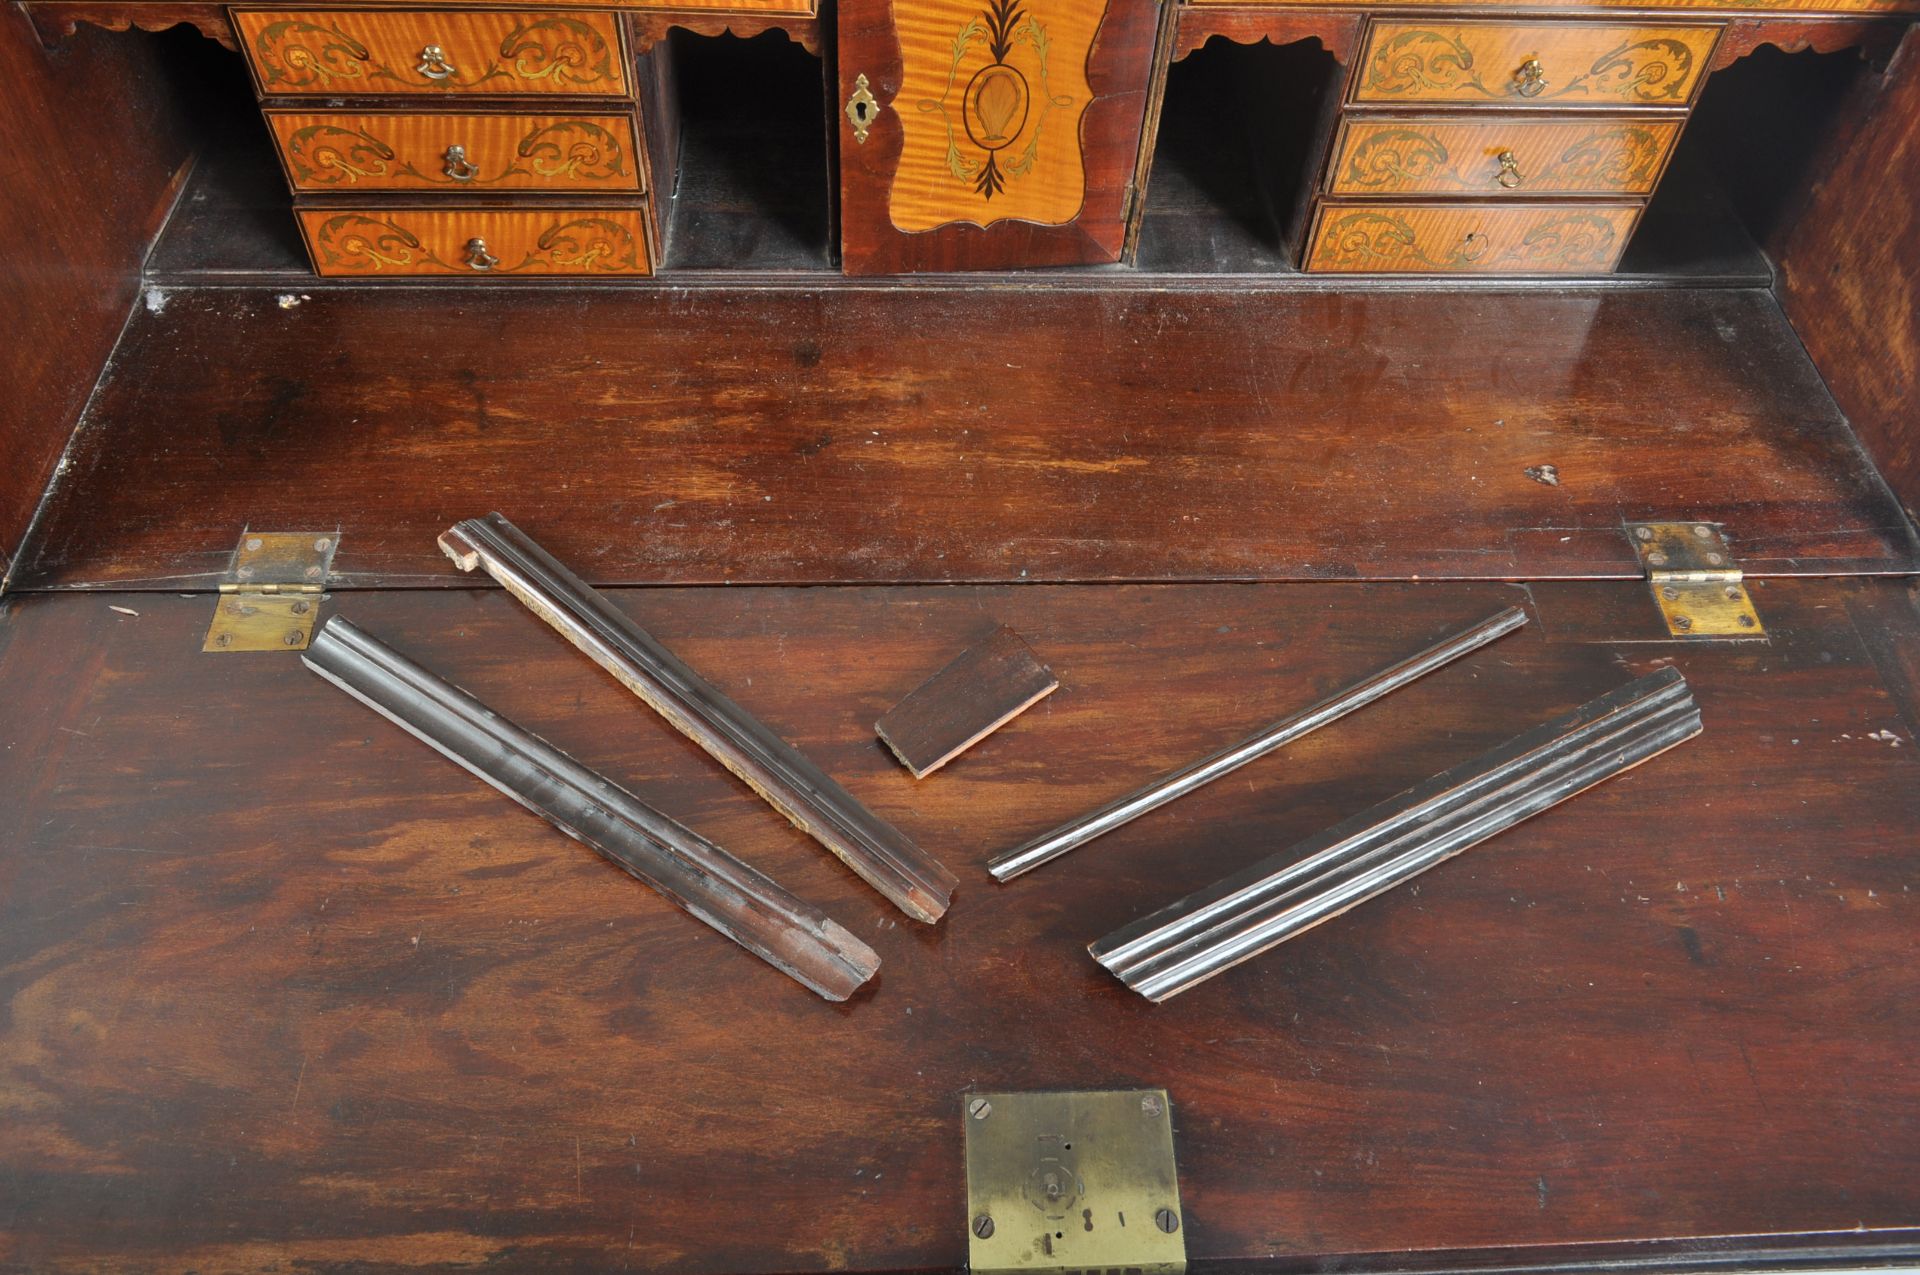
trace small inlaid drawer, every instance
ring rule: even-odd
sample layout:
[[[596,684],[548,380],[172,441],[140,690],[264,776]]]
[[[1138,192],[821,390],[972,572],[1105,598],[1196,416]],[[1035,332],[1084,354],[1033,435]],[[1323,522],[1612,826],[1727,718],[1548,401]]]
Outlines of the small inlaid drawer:
[[[627,85],[615,16],[601,11],[341,11],[235,10],[232,16],[262,95],[529,94],[623,96]]]
[[[1610,271],[1624,249],[1642,205],[1559,204],[1388,204],[1323,201],[1308,244],[1305,269],[1317,272],[1452,274],[1600,274]]]
[[[1707,67],[1719,31],[1713,26],[1566,22],[1390,21],[1372,23],[1354,77],[1353,101],[1360,103],[1534,104],[1558,107],[1687,106]]]
[[[1646,195],[1652,191],[1682,128],[1679,120],[1603,120],[1475,113],[1471,117],[1431,118],[1349,115],[1343,120],[1328,173],[1327,192],[1337,195]]]
[[[271,110],[265,113],[295,191],[384,190],[529,190],[639,192],[643,187],[633,119],[630,115],[547,115],[404,112],[307,113]]]
[[[432,276],[472,277],[517,276],[647,275],[652,272],[645,239],[645,210],[640,207],[593,209],[438,208],[299,209],[298,216],[317,272],[324,276],[387,277]]]

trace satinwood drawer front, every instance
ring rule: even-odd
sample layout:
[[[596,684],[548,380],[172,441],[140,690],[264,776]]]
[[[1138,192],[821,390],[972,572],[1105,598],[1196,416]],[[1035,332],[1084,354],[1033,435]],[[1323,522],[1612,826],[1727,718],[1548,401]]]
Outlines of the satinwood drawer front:
[[[1370,273],[1595,274],[1609,272],[1623,250],[1642,205],[1636,204],[1390,204],[1325,201],[1321,204],[1309,244],[1306,267],[1310,271]]]
[[[266,115],[294,190],[305,192],[352,190],[483,190],[640,191],[643,185],[632,116],[623,114],[589,115],[476,114],[448,112],[342,112],[312,113],[269,110]]]
[[[1361,103],[1424,103],[1572,107],[1676,107],[1688,105],[1709,61],[1719,29],[1711,26],[1553,22],[1418,22],[1393,20],[1372,23],[1354,78],[1353,101]]]
[[[1446,118],[1390,117],[1350,114],[1343,120],[1328,173],[1327,190],[1335,195],[1645,195],[1651,192],[1681,131],[1680,120],[1604,120],[1476,113],[1470,116]]]
[[[518,94],[624,95],[627,86],[615,14],[586,11],[458,11],[237,10],[232,15],[262,95]]]
[[[601,209],[534,209],[442,208],[299,209],[298,214],[317,272],[324,276],[399,277],[427,275],[468,277],[566,275],[646,275],[652,272],[645,239],[645,212],[641,207]]]

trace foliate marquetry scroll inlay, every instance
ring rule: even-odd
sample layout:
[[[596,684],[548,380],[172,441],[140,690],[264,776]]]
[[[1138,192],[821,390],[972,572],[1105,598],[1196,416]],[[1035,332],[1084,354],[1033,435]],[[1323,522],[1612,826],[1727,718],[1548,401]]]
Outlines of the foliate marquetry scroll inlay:
[[[1707,27],[1672,27],[1474,23],[1392,24],[1376,25],[1358,77],[1355,96],[1358,101],[1501,102],[1521,106],[1554,102],[1583,105],[1684,106],[1703,72],[1717,32]]]
[[[317,268],[324,275],[406,276],[444,274],[647,274],[649,266],[638,213],[545,213],[390,212],[304,213]],[[473,245],[485,245],[485,265],[478,264]]]
[[[1324,209],[1307,263],[1311,270],[1368,273],[1504,273],[1508,274],[1603,273],[1617,260],[1638,209],[1636,205],[1533,207],[1497,204],[1477,206],[1459,205],[1364,207],[1329,205]]]
[[[640,183],[629,161],[631,125],[623,116],[570,117],[424,113],[330,113],[318,115],[270,111],[267,119],[281,145],[294,186],[299,190],[514,189],[638,189]]]
[[[1059,225],[1076,217],[1085,195],[1085,167],[1078,125],[1091,97],[1084,66],[1105,8],[1101,0],[963,0],[916,0],[896,5],[895,17],[902,48],[902,87],[895,100],[904,135],[902,153],[890,197],[890,213],[896,228],[920,232],[960,220],[985,225],[1005,217]]]
[[[377,12],[284,14],[244,11],[236,14],[236,24],[247,36],[250,56],[267,94],[522,93],[618,93],[624,86],[613,25],[607,15],[434,12]]]
[[[1350,122],[1333,175],[1335,193],[1582,194],[1630,194],[1651,191],[1678,128],[1673,124],[1584,124],[1557,119],[1547,123],[1502,117],[1442,122]]]
[[[380,77],[394,78],[391,72],[374,64],[369,47],[334,27],[294,18],[270,22],[253,39],[253,52],[270,91],[337,88],[346,92],[359,83]]]

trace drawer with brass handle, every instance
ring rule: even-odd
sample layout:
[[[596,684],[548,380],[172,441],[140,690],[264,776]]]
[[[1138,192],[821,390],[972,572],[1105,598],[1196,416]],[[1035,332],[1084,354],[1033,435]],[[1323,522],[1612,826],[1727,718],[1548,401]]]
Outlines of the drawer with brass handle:
[[[1305,269],[1315,272],[1453,274],[1603,274],[1611,270],[1625,247],[1642,204],[1448,203],[1409,204],[1357,203],[1328,200],[1321,202],[1307,246]]]
[[[1326,191],[1334,195],[1484,195],[1488,196],[1573,195],[1650,195],[1681,132],[1680,119],[1596,119],[1477,113],[1466,116],[1415,117],[1348,114],[1342,121],[1327,174]]]
[[[502,276],[643,276],[652,273],[645,232],[646,213],[643,207],[547,209],[515,208],[454,208],[443,205],[431,208],[300,208],[297,215],[317,272],[324,276],[379,277],[441,276],[483,278]]]
[[[1719,31],[1716,26],[1643,23],[1445,21],[1423,22],[1395,19],[1372,22],[1353,76],[1352,100],[1357,103],[1417,103],[1573,107],[1683,107],[1689,104],[1710,60]]]
[[[234,10],[232,18],[262,96],[311,95],[344,96],[446,94],[621,96],[628,89],[616,14],[591,11],[421,11],[277,10]]]
[[[555,115],[418,112],[307,112],[268,109],[265,114],[293,189],[299,192],[417,190],[530,190],[640,192],[644,185],[633,116],[625,114]]]

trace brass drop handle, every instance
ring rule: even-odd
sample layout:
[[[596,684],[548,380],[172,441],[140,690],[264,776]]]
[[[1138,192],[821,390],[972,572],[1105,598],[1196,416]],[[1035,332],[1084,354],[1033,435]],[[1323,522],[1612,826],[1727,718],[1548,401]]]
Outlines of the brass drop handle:
[[[456,69],[448,62],[443,48],[436,44],[427,44],[421,49],[416,71],[431,80],[445,80],[456,74]]]
[[[481,237],[472,237],[465,244],[466,262],[475,271],[488,271],[499,264],[499,259],[489,253],[486,241]]]
[[[862,144],[867,140],[868,132],[878,113],[878,102],[871,92],[867,77],[863,73],[856,76],[854,89],[845,106],[845,113],[851,124],[855,143]]]
[[[1498,171],[1495,182],[1504,189],[1514,189],[1522,186],[1524,178],[1517,165],[1517,158],[1511,150],[1503,150],[1497,154]]]
[[[1538,57],[1526,59],[1515,72],[1513,78],[1513,91],[1525,98],[1537,97],[1544,89],[1547,83],[1547,78]]]
[[[467,159],[464,146],[456,144],[448,146],[444,154],[443,174],[455,182],[470,182],[477,176],[478,168]]]
[[[1475,261],[1485,254],[1489,246],[1489,240],[1485,235],[1478,232],[1470,232],[1464,237],[1459,254],[1459,260],[1467,262]]]

